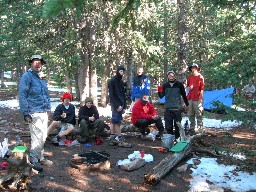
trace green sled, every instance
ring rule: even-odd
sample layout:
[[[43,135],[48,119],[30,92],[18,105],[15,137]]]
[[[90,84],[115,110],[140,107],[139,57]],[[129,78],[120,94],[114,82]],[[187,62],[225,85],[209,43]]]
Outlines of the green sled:
[[[171,148],[170,149],[169,151],[175,152],[179,152],[183,151],[183,149],[187,146],[188,142],[184,141],[181,141],[177,143]]]

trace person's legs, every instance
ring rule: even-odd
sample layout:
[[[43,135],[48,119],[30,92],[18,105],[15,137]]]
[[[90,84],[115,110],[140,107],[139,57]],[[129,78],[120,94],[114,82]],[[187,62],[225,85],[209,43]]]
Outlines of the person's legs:
[[[49,135],[53,130],[54,129],[60,127],[60,122],[58,121],[52,121],[52,122],[48,128],[47,131],[47,135]]]
[[[151,124],[149,120],[145,119],[138,119],[135,125],[136,126],[139,128],[141,134],[144,135],[145,135],[145,132],[149,124]]]
[[[80,134],[81,138],[80,142],[83,143],[88,141],[89,139],[89,122],[86,120],[82,119],[80,122]]]
[[[102,133],[103,135],[104,129],[104,121],[101,119],[97,119],[96,121],[92,123],[92,129],[94,130],[95,134],[95,136],[96,138],[101,137]]]
[[[61,127],[64,126],[65,126],[64,130],[63,131],[61,130],[59,134],[58,134],[60,138],[66,136],[72,132],[73,132],[74,128],[75,128],[74,125],[67,123],[68,124],[64,124],[62,122]]]
[[[175,137],[176,139],[180,137],[180,130],[177,124],[177,122],[181,123],[182,118],[181,111],[179,110],[173,110],[172,112],[174,119],[175,133]]]
[[[199,132],[204,132],[203,125],[203,117],[202,119],[203,113],[203,106],[202,102],[197,101],[196,103],[196,107],[195,114],[197,121],[197,127]]]
[[[164,112],[165,127],[166,130],[168,134],[173,134],[173,117],[171,113],[171,111],[166,109]]]
[[[38,167],[38,171],[42,171],[44,169],[38,165],[38,162],[42,159],[44,159],[43,152],[44,154],[44,146],[46,139],[47,135],[47,131],[48,117],[47,113],[35,113],[31,115],[32,117],[32,122],[29,124],[31,136],[31,143],[30,156],[30,160],[32,164]]]
[[[121,137],[121,130],[120,128],[122,120],[122,112],[112,111],[112,117],[111,121],[112,125],[112,132],[111,132],[112,134],[117,133],[115,134],[119,137]]]
[[[158,118],[155,122],[157,128],[159,132],[158,135],[160,135],[160,137],[164,130],[163,122],[162,124],[162,120],[159,116],[159,120]]]
[[[189,101],[189,108],[188,115],[190,123],[190,128],[191,130],[195,130],[195,106],[194,101],[190,100]]]

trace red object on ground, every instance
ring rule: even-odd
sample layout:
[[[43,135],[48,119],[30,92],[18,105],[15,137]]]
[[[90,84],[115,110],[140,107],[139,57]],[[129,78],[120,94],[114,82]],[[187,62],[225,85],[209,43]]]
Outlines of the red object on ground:
[[[168,149],[161,147],[157,149],[159,150],[157,151],[164,153],[168,152]]]
[[[1,168],[2,170],[6,170],[6,169],[8,166],[8,162],[5,162],[1,163]]]
[[[144,150],[142,150],[140,151],[141,155],[141,158],[144,158],[145,153]]]
[[[102,138],[96,138],[95,141],[96,141],[96,145],[100,145],[104,143],[103,142]]]

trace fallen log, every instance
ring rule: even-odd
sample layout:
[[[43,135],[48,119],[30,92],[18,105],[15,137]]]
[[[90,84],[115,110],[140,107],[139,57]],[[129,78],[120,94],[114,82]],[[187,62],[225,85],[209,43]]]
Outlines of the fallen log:
[[[200,149],[193,146],[195,143],[203,137],[207,135],[208,134],[204,133],[202,134],[196,135],[189,138],[191,140],[190,141],[185,148],[181,152],[177,153],[173,153],[169,155],[165,158],[156,166],[152,169],[152,171],[144,176],[144,181],[146,184],[155,185],[159,183],[163,177],[173,169],[180,161],[186,157],[192,152],[196,151],[200,152],[204,152],[214,156],[219,156],[209,150],[205,149]]]
[[[28,179],[32,173],[32,165],[30,164],[28,154],[25,152],[15,152],[7,159],[8,165],[7,170],[5,175],[4,176],[0,178],[0,183],[5,189],[8,188],[14,189],[17,190],[25,189],[27,187],[26,184],[26,183]],[[8,184],[11,183],[10,185]]]

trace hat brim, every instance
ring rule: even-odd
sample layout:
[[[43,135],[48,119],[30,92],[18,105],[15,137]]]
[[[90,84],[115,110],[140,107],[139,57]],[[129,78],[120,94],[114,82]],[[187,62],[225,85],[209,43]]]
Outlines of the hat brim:
[[[42,59],[38,59],[41,61],[42,65],[46,64],[46,62]],[[37,59],[35,58],[31,60],[27,60],[29,61],[29,65],[32,65],[30,64],[34,61],[33,60]]]
[[[189,71],[192,71],[192,67],[196,67],[198,72],[202,71],[201,70],[201,68],[194,66],[189,66]]]

